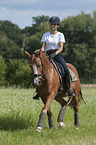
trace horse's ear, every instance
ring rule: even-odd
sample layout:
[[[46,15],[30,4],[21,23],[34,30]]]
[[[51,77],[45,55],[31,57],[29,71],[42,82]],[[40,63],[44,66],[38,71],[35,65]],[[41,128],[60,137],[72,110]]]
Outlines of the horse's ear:
[[[40,48],[39,55],[42,53],[42,50]]]
[[[35,49],[35,53],[39,54],[41,49],[37,49],[36,51]]]
[[[25,53],[30,59],[31,57],[31,56],[26,50]]]
[[[35,51],[34,54],[36,54],[36,56],[39,56],[41,53],[41,49],[39,49]]]

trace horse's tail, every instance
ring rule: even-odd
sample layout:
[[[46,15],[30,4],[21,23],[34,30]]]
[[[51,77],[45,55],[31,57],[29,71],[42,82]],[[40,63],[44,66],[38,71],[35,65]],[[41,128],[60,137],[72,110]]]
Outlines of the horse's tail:
[[[80,87],[79,99],[79,105],[81,102],[81,98],[85,104],[86,104],[86,103],[83,97],[82,92]]]

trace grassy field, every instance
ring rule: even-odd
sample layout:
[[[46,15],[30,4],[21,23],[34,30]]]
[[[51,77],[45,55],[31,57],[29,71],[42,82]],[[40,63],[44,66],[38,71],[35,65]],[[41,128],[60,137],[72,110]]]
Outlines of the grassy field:
[[[40,133],[35,132],[36,127],[38,120],[39,115],[43,106],[43,105],[40,99],[39,101],[32,100],[32,94],[33,94],[35,90],[29,89],[20,89],[18,88],[14,90],[14,88],[0,88],[0,145],[96,145],[96,86],[90,87],[83,86],[82,88],[83,96],[86,102],[86,106],[82,101],[79,107],[79,111],[80,125],[79,129],[77,131],[74,127],[74,114],[73,110],[69,107],[67,107],[66,113],[64,118],[65,128],[62,129],[58,127],[57,118],[60,109],[60,105],[55,101],[52,102],[51,109],[52,110],[55,124],[55,130],[50,130],[48,127],[47,116],[46,118],[44,126],[43,131],[44,132]]]

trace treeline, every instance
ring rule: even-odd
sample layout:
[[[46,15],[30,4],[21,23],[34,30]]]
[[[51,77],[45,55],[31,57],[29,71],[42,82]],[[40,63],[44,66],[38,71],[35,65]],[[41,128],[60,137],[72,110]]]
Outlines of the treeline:
[[[42,44],[41,43],[41,38],[44,33],[50,30],[48,20],[49,22],[49,16],[47,16],[41,15],[43,16],[33,17],[32,18],[34,22],[31,27],[25,27],[24,29],[20,29],[17,25],[9,21],[0,21],[0,84],[7,85],[12,85],[16,84],[17,85],[21,85],[29,87],[32,83],[32,81],[31,72],[29,67],[27,58],[24,52],[25,50],[32,54],[36,49],[40,49]],[[93,15],[82,12],[76,16],[70,16],[61,21],[61,24],[58,30],[64,33],[66,39],[66,43],[64,46],[63,56],[64,56],[66,62],[72,63],[77,69],[82,83],[96,83],[96,11],[93,11]]]

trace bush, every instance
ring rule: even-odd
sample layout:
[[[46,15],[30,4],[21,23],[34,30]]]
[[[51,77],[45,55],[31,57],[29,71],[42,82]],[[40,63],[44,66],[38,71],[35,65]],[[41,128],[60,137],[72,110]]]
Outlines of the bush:
[[[5,73],[6,65],[4,60],[0,55],[0,85],[4,85],[5,83]]]
[[[6,73],[6,79],[8,84],[10,85],[14,85],[18,86],[19,85],[25,87],[30,87],[33,81],[32,77],[31,76],[31,70],[28,64],[28,61],[26,60],[20,60],[14,59],[16,60],[9,60],[8,64],[7,62]]]

